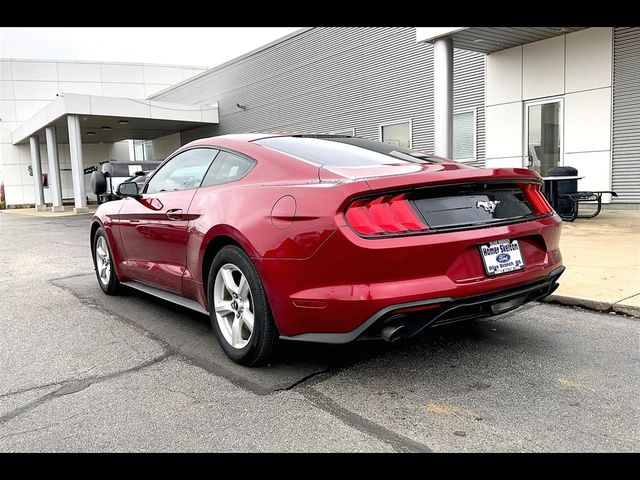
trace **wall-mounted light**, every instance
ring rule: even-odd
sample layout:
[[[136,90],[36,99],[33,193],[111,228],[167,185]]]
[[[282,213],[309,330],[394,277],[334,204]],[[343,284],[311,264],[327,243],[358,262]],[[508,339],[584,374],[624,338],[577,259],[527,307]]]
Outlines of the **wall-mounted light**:
[[[128,120],[120,120],[117,122],[121,125],[127,125],[129,123]]]
[[[87,134],[88,136],[92,136],[96,135],[96,132],[90,131],[88,131]]]
[[[236,103],[236,107],[241,110],[246,110],[247,108],[247,106],[239,103]]]
[[[101,130],[106,131],[112,130],[111,129],[111,127],[109,126],[103,126],[102,125]]]

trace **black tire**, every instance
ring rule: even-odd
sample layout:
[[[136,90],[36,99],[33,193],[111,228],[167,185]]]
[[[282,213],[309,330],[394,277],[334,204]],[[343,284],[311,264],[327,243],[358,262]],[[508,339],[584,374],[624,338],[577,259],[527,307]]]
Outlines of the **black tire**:
[[[97,195],[100,195],[105,193],[107,189],[107,182],[106,177],[103,172],[99,171],[95,171],[91,173],[90,181],[92,192]]]
[[[98,283],[105,294],[112,295],[117,294],[120,289],[120,284],[114,267],[112,250],[111,250],[108,239],[104,230],[101,226],[95,232],[92,243],[92,254],[94,266]],[[110,271],[109,280],[106,284],[101,278],[98,270],[97,251],[97,245],[100,238],[104,238],[109,255],[109,259]]]
[[[222,248],[215,257],[209,271],[207,292],[209,304],[210,320],[219,344],[230,359],[237,363],[248,366],[255,366],[266,363],[272,356],[276,348],[279,336],[261,280],[249,256],[240,247],[230,245]],[[253,300],[254,318],[253,330],[246,346],[242,348],[235,348],[224,338],[217,320],[214,302],[214,286],[216,277],[222,266],[227,264],[232,264],[241,270],[248,282]]]

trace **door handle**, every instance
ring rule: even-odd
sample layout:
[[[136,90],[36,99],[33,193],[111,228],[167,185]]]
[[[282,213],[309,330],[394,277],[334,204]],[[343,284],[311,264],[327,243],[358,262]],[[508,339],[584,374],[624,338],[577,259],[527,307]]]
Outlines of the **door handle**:
[[[183,210],[178,208],[174,209],[171,209],[166,211],[166,217],[171,220],[182,220],[183,216]]]

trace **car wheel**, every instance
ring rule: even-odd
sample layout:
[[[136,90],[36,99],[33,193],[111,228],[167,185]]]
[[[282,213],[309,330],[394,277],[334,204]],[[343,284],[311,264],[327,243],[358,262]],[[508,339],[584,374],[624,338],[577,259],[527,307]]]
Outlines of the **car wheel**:
[[[258,365],[266,362],[275,350],[278,338],[278,334],[262,283],[254,266],[247,254],[241,249],[235,246],[226,246],[221,249],[215,257],[210,268],[208,286],[208,296],[210,308],[210,319],[217,338],[225,353],[235,362],[246,365]]]
[[[115,270],[113,266],[113,258],[105,232],[102,228],[98,228],[94,236],[93,247],[93,255],[94,265],[98,282],[102,290],[107,294],[112,295],[117,293],[120,283],[117,278]]]

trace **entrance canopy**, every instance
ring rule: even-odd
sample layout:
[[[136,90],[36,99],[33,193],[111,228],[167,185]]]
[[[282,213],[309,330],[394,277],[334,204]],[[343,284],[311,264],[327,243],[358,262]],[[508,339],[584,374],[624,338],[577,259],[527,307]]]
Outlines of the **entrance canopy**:
[[[452,39],[454,48],[479,52],[489,54],[501,50],[549,38],[583,29],[587,27],[418,27],[416,30],[417,42],[432,42],[438,39],[447,38]]]
[[[75,213],[87,212],[87,199],[85,189],[83,154],[82,144],[113,143],[128,139],[150,140],[192,128],[219,123],[218,104],[203,106],[148,100],[76,94],[58,94],[59,98],[53,101],[12,132],[12,144],[30,143],[30,148],[37,210],[45,210],[40,148],[41,139],[45,139],[47,149],[49,186],[51,193],[53,211],[64,211],[63,203],[58,148],[58,144],[68,144],[71,165]]]
[[[416,27],[416,42],[433,42],[434,73],[434,151],[437,155],[451,157],[453,153],[453,48],[489,54],[502,50],[550,38],[583,29],[588,27]]]
[[[173,133],[201,126],[219,123],[218,105],[204,106],[149,100],[76,94],[60,94],[59,98],[53,101],[12,132],[12,144],[28,143],[31,136],[38,136],[43,139],[46,127],[54,127],[59,143],[69,143],[67,123],[67,115],[78,115],[82,143],[113,143],[127,139],[139,139],[150,140]]]

